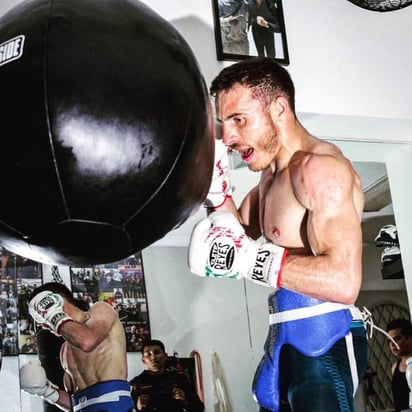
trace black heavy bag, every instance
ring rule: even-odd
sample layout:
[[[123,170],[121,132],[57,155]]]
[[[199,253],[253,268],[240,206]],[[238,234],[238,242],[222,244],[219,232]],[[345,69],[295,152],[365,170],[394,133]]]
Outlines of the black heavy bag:
[[[121,259],[151,244],[185,221],[197,209],[206,196],[212,173],[214,144],[211,109],[204,81],[194,56],[186,42],[172,26],[148,7],[136,0],[32,0],[19,4],[0,19],[0,78],[2,99],[1,124],[0,174],[3,183],[0,211],[0,245],[20,255],[45,263],[77,265],[106,263]]]

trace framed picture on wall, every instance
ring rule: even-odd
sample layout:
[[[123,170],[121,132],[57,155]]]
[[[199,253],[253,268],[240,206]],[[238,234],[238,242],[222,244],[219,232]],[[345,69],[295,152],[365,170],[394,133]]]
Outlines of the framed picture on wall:
[[[36,335],[32,318],[28,313],[27,304],[27,298],[35,288],[42,284],[42,265],[39,263],[7,251],[2,248],[1,253],[0,292],[0,312],[1,328],[0,333],[3,346],[3,355],[17,355],[20,353],[37,353],[36,339]]]
[[[281,64],[289,65],[289,58],[282,0],[212,0],[214,15],[214,22],[217,60],[240,60],[252,56],[263,56],[272,57]]]
[[[112,263],[90,267],[70,267],[71,276],[72,290],[73,294],[76,298],[84,300],[90,304],[99,301],[104,301],[112,305],[118,313],[125,330],[127,343],[127,351],[131,352],[140,351],[142,345],[145,341],[150,339],[150,328],[146,290],[142,258],[141,253],[139,252],[123,260]]]

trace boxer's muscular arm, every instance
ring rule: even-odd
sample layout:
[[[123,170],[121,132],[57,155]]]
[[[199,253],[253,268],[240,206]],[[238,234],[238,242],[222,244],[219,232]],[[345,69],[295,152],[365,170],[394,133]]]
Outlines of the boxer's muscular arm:
[[[96,348],[101,342],[106,339],[116,319],[118,319],[116,312],[108,304],[101,302],[97,302],[89,312],[91,317],[85,323],[71,322],[64,324],[61,330],[62,335],[69,344],[80,349],[85,352],[90,352]]]
[[[65,383],[66,377],[67,376],[68,377],[67,373],[65,373],[63,377],[64,384],[66,390],[58,389],[59,397],[56,403],[54,404],[60,409],[66,412],[68,412],[72,411],[71,394],[71,390],[69,390]]]
[[[349,163],[344,159],[331,156],[309,156],[291,171],[291,180],[294,192],[298,200],[308,211],[307,233],[308,239],[313,255],[307,256],[289,255],[283,268],[282,281],[282,286],[306,295],[323,300],[351,304],[356,300],[361,284],[361,275],[362,236],[360,221],[360,211],[356,209],[354,191],[361,193],[356,176]]]
[[[59,390],[59,398],[57,402],[56,401],[56,406],[57,406],[64,411],[72,411],[71,398],[70,394],[60,389]]]

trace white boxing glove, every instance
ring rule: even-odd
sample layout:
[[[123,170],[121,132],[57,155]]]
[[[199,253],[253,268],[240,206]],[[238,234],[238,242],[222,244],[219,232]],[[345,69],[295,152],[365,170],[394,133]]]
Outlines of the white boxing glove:
[[[46,324],[56,335],[60,336],[60,330],[63,324],[68,321],[74,321],[71,317],[63,311],[64,300],[60,295],[47,290],[41,292],[33,297],[29,303],[29,313],[37,323]]]
[[[236,278],[234,279],[246,278],[260,284],[277,289],[281,286],[280,281],[281,271],[288,253],[286,249],[268,242],[262,243],[250,239],[236,217],[231,212],[218,212],[211,214],[196,225],[190,239],[188,260],[191,272],[197,275],[216,278],[223,277]]]
[[[232,196],[232,190],[229,173],[228,174],[229,158],[229,148],[224,145],[222,140],[215,139],[215,151],[214,166],[211,184],[209,188],[209,191],[205,201],[205,207],[213,209],[222,206],[226,200]]]
[[[58,401],[59,397],[59,388],[48,380],[44,369],[41,365],[40,361],[36,360],[37,361],[30,361],[24,365],[20,369],[20,384],[22,389],[26,392],[40,397],[50,403],[54,404]]]

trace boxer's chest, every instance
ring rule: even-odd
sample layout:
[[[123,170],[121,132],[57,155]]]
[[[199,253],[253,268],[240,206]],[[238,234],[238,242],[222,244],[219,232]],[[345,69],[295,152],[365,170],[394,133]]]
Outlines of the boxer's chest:
[[[286,172],[275,176],[269,175],[262,176],[259,193],[260,215],[260,222],[262,234],[269,240],[278,245],[291,249],[295,249],[297,253],[309,251],[307,240],[307,211],[303,205],[297,200],[288,173]]]

